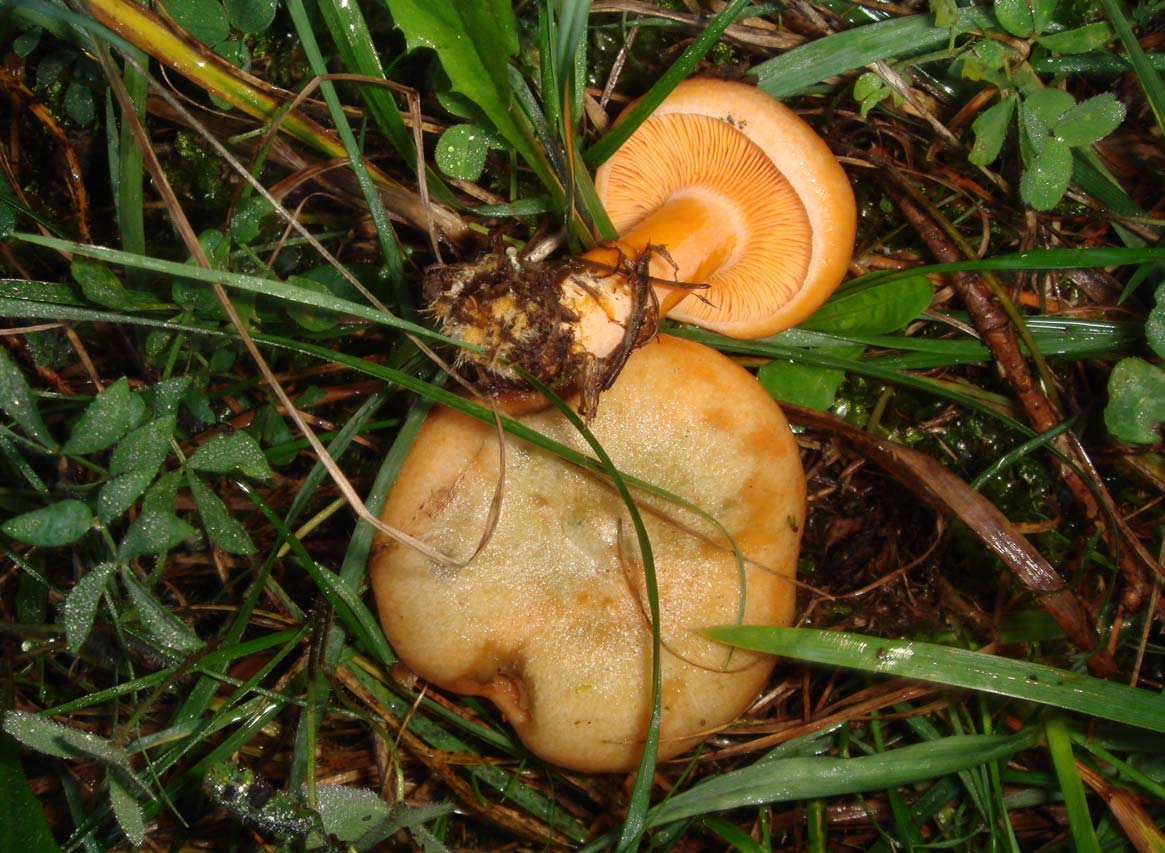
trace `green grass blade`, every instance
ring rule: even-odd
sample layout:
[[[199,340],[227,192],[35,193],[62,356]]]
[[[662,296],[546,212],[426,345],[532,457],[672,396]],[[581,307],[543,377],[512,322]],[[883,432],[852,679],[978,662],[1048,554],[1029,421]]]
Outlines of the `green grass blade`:
[[[346,152],[352,169],[376,228],[385,266],[393,283],[399,305],[410,306],[410,301],[402,282],[404,259],[393,228],[371,175],[367,167],[333,84],[329,81],[323,81],[320,86],[334,126]],[[302,0],[288,0],[287,7],[295,24],[300,44],[314,72],[319,76],[328,73],[327,63],[320,50]]]
[[[339,0],[319,0],[317,7],[347,68],[352,72],[380,80],[387,80],[360,5]],[[417,154],[412,135],[403,120],[393,95],[382,86],[360,86],[360,93],[371,115],[394,148],[405,166],[415,170]]]
[[[1100,853],[1101,847],[1096,835],[1088,807],[1083,783],[1077,768],[1070,738],[1067,729],[1062,720],[1053,718],[1044,725],[1047,745],[1064,800],[1064,804],[1074,848],[1079,853]]]
[[[1100,0],[1100,4],[1126,52],[1160,129],[1165,133],[1165,85],[1160,74],[1154,67],[1152,62],[1141,46],[1118,0]]]
[[[767,803],[793,801],[878,790],[941,776],[1009,757],[1038,740],[1039,730],[1033,730],[1010,736],[969,735],[953,737],[894,749],[883,753],[855,758],[827,757],[761,759],[747,767],[718,775],[674,796],[652,815],[652,824],[661,824],[718,811]]]
[[[953,28],[935,27],[931,14],[925,14],[891,19],[846,30],[825,38],[815,39],[754,67],[751,72],[758,78],[758,87],[779,99],[800,93],[825,79],[860,68],[877,61],[911,56],[946,47],[954,36],[976,29],[987,30],[997,28],[994,15],[988,10],[978,7],[966,7],[958,10],[957,22]]]
[[[1133,688],[1052,667],[923,642],[892,640],[847,633],[812,629],[728,626],[711,628],[707,632],[712,638],[737,646],[824,665],[845,667],[879,674],[918,679],[1020,699],[1159,732],[1165,732],[1165,696],[1149,690]]]

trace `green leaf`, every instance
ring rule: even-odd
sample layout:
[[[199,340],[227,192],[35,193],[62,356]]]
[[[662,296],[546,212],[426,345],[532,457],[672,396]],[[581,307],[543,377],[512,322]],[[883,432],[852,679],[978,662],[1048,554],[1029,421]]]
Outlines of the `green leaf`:
[[[117,556],[119,560],[127,562],[137,557],[149,554],[158,554],[177,546],[195,533],[195,529],[174,514],[150,509],[144,509],[127,531],[118,549]]]
[[[274,19],[277,7],[277,0],[224,0],[225,9],[231,26],[235,29],[244,33],[255,34],[265,32]]]
[[[447,128],[439,138],[434,151],[435,160],[441,171],[449,177],[470,181],[476,181],[484,171],[488,149],[488,134],[475,125],[460,124]]]
[[[62,449],[62,453],[69,455],[81,455],[97,452],[111,446],[123,437],[130,428],[130,392],[128,380],[122,377],[101,391],[86,408],[82,415],[71,429],[69,438]]]
[[[1110,376],[1108,384],[1109,399],[1104,411],[1104,419],[1109,432],[1120,441],[1133,444],[1152,444],[1162,440],[1160,429],[1165,420],[1165,371],[1139,358],[1126,358],[1117,363]]]
[[[175,415],[167,415],[148,422],[132,432],[121,441],[111,456],[109,469],[111,475],[116,476],[132,470],[146,469],[157,473],[171,450],[171,442],[177,425]]]
[[[197,509],[206,530],[212,541],[227,553],[245,556],[255,553],[255,547],[244,527],[238,520],[232,518],[226,506],[194,473],[190,472],[188,481]]]
[[[202,642],[192,630],[179,618],[160,604],[129,570],[125,569],[121,573],[122,582],[136,610],[140,622],[152,639],[162,646],[180,653],[191,653],[201,648]]]
[[[198,448],[188,461],[188,466],[195,470],[221,474],[229,473],[236,470],[248,477],[261,480],[268,479],[273,475],[266,457],[258,443],[250,434],[244,431],[235,431],[228,433],[219,433]]]
[[[264,219],[273,214],[273,209],[270,203],[264,198],[256,195],[248,197],[237,205],[231,218],[230,227],[231,236],[234,242],[241,246],[249,245],[259,237]]]
[[[147,491],[142,502],[142,510],[166,513],[174,513],[176,509],[178,488],[184,475],[180,469],[163,473]]]
[[[1040,45],[1053,52],[1064,54],[1083,54],[1107,44],[1115,38],[1115,33],[1107,22],[1098,22],[1073,29],[1041,36],[1037,41]]]
[[[166,0],[166,10],[182,28],[194,38],[206,45],[213,46],[226,39],[230,33],[230,27],[226,13],[220,0]]]
[[[1057,6],[1061,0],[1029,0],[1032,10],[1034,32],[1038,34],[1043,32],[1051,25],[1054,20]]]
[[[11,359],[6,349],[0,347],[0,410],[4,411],[25,433],[45,447],[56,450],[57,445],[42,418],[37,407],[30,387],[25,379],[23,374]]]
[[[142,468],[127,472],[105,483],[99,492],[97,506],[97,514],[103,523],[109,524],[125,513],[142,494],[154,479],[157,472],[149,468]]]
[[[1056,123],[1051,126],[1051,131],[1062,141],[1071,146],[1089,145],[1098,141],[1112,132],[1120,125],[1126,114],[1126,106],[1111,93],[1101,93],[1075,105],[1066,111]]]
[[[731,645],[832,667],[844,667],[882,675],[918,679],[1020,699],[1159,732],[1165,732],[1165,696],[1156,691],[1135,688],[1040,664],[919,641],[904,641],[815,629],[748,626],[722,626],[705,631],[712,638]]]
[[[115,771],[111,771],[108,777],[108,783],[110,802],[113,812],[119,826],[132,845],[139,846],[145,843],[147,831],[143,807],[141,803],[128,788],[122,775]]]
[[[360,851],[372,849],[400,829],[415,827],[434,820],[449,813],[450,806],[441,804],[422,806],[399,805],[389,806],[380,795],[371,790],[337,785],[320,785],[317,789],[317,809],[325,834]]]
[[[70,759],[94,758],[107,766],[129,768],[129,757],[125,750],[106,739],[90,733],[61,724],[35,714],[18,711],[6,711],[3,718],[3,730],[28,747],[57,758]]]
[[[88,637],[109,577],[117,567],[115,563],[102,563],[86,572],[77,582],[66,596],[63,608],[63,616],[67,645],[71,652],[78,653]]]
[[[429,0],[386,0],[395,24],[404,33],[409,49],[428,48],[435,52],[451,84],[452,90],[468,98],[497,131],[540,175],[544,182],[552,181],[544,156],[533,146],[511,107],[513,98],[509,75],[509,59],[518,53],[517,30],[510,0],[480,0],[470,3],[442,3]]]
[[[942,28],[954,28],[958,22],[958,6],[956,0],[928,0],[928,6],[934,19],[934,26]]]
[[[836,293],[799,327],[805,330],[843,335],[877,335],[896,331],[915,319],[928,307],[933,294],[933,287],[925,277],[913,276],[866,288],[857,288]]]
[[[1057,204],[1067,189],[1072,175],[1072,156],[1070,147],[1059,139],[1048,138],[1036,154],[1033,163],[1024,169],[1020,184],[1021,195],[1024,201],[1036,210],[1049,210]]]
[[[192,379],[188,376],[182,376],[161,381],[145,389],[141,394],[143,401],[147,402],[155,418],[159,418],[169,415],[176,415],[179,406],[192,385]]]
[[[79,125],[86,127],[90,126],[94,121],[96,116],[96,110],[93,92],[85,85],[73,82],[66,87],[64,102],[65,109],[70,118]]]
[[[0,737],[0,800],[4,805],[4,819],[0,823],[0,853],[60,853],[49,827],[44,807],[29,785],[22,767],[18,749],[11,740]]]
[[[757,378],[769,394],[779,402],[794,404],[824,412],[834,404],[837,392],[845,378],[845,372],[838,370],[805,366],[783,361],[773,361],[759,368]]]
[[[1145,326],[1145,333],[1148,345],[1160,358],[1165,358],[1165,283],[1158,286],[1155,296],[1156,303],[1154,308],[1150,313]]]
[[[1035,27],[1032,9],[1028,4],[1027,0],[995,0],[994,11],[1000,25],[1011,34],[1020,38],[1025,38],[1033,33]]]
[[[1004,142],[1018,102],[1018,96],[1011,94],[980,114],[972,124],[974,143],[968,158],[972,164],[984,166],[993,162],[998,156]]]
[[[312,306],[296,303],[288,303],[285,309],[295,322],[308,331],[319,332],[334,328],[338,322],[337,316],[332,312]],[[330,289],[324,284],[314,279],[298,275],[290,275],[287,280],[289,284],[309,290],[321,293],[330,294]]]
[[[113,272],[105,264],[83,259],[75,259],[71,265],[71,274],[88,300],[101,306],[120,311],[135,311],[155,305],[157,301],[151,295],[129,291]]]
[[[1023,110],[1025,121],[1033,121],[1043,128],[1052,128],[1070,110],[1077,105],[1072,95],[1060,89],[1045,87],[1025,96],[1023,103]]]
[[[22,542],[42,547],[57,547],[67,545],[81,538],[88,531],[93,519],[90,507],[81,501],[69,499],[10,518],[0,526],[0,531]]]

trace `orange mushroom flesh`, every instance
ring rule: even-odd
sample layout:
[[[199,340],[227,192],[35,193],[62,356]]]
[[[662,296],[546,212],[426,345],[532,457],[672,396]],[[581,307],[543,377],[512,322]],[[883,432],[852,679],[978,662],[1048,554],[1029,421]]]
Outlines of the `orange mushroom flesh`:
[[[621,255],[634,257],[654,246],[661,249],[649,260],[662,314],[738,338],[760,338],[794,326],[810,314],[829,296],[844,277],[853,248],[857,209],[849,180],[827,145],[808,124],[775,99],[744,83],[695,78],[680,84],[596,174],[596,188],[620,239],[591,251],[583,257],[604,266],[614,266]],[[693,292],[663,285],[669,281],[707,285],[706,290]]]
[[[551,763],[586,772],[627,771],[638,763],[650,713],[652,645],[641,554],[625,507],[606,480],[513,437],[506,437],[504,490],[497,525],[486,547],[470,559],[485,527],[499,468],[498,438],[493,427],[448,409],[436,409],[423,426],[386,501],[382,519],[466,565],[451,569],[389,539],[377,540],[369,572],[385,632],[403,662],[423,678],[451,691],[487,696],[498,706],[529,749]],[[663,658],[661,757],[675,756],[738,717],[758,695],[775,663],[771,657],[727,649],[701,635],[705,626],[736,623],[788,625],[793,615],[793,577],[805,512],[805,483],[797,446],[780,410],[749,373],[713,349],[662,335],[633,353],[594,417],[590,428],[621,470],[701,507],[722,526],[673,502],[635,490],[651,542],[658,580]],[[556,409],[521,416],[524,425],[585,453],[587,445]],[[743,574],[732,544],[743,554]]]

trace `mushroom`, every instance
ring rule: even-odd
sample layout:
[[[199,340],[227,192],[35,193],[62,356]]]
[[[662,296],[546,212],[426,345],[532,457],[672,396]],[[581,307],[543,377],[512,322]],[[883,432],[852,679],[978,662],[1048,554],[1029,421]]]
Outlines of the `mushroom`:
[[[499,517],[487,546],[473,555],[488,518],[499,471],[498,437],[493,427],[449,408],[437,408],[425,421],[386,501],[382,519],[465,565],[450,568],[388,538],[378,538],[370,563],[370,578],[386,635],[404,663],[420,676],[444,689],[491,698],[530,750],[553,764],[585,772],[629,770],[638,763],[650,716],[652,645],[641,554],[626,508],[605,479],[510,435],[505,438],[505,477]],[[596,414],[590,428],[621,471],[691,503],[687,506],[634,488],[649,535],[658,579],[663,683],[660,757],[675,756],[734,719],[754,700],[775,665],[772,657],[727,648],[701,635],[706,626],[735,623],[788,625],[793,615],[795,566],[805,513],[805,482],[797,445],[778,406],[747,371],[714,349],[661,335],[632,354]],[[552,408],[518,418],[525,426],[582,452],[588,447],[568,420]]]
[[[431,273],[425,287],[446,334],[482,348],[460,356],[491,383],[522,385],[519,375],[506,366],[516,363],[558,391],[581,388],[583,415],[591,415],[598,395],[614,379],[629,351],[650,337],[661,314],[734,337],[753,338],[774,334],[804,320],[831,294],[846,273],[856,233],[856,206],[848,178],[824,141],[804,121],[778,101],[748,84],[714,79],[694,79],[681,83],[596,173],[596,189],[620,238],[554,265],[540,264],[496,251],[470,263],[439,267]]]
[[[661,314],[738,338],[760,338],[797,325],[819,307],[844,278],[854,245],[857,208],[848,178],[825,142],[807,123],[778,101],[745,83],[714,79],[692,79],[681,83],[597,172],[594,184],[620,239],[583,255],[588,260],[614,267],[619,255],[636,256],[653,247],[660,248],[650,259],[650,270],[660,298]],[[664,286],[667,281],[706,284],[705,293]]]

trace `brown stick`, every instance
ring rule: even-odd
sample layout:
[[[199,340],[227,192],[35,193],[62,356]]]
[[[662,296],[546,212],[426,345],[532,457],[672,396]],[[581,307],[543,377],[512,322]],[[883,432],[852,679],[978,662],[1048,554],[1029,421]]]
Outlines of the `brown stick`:
[[[1020,347],[1016,329],[982,277],[974,272],[960,272],[953,275],[956,287],[981,336],[1004,376],[1012,387],[1032,427],[1039,432],[1045,432],[1059,425],[1062,414],[1038,381]],[[1088,475],[1090,482],[1086,482],[1069,465],[1060,465],[1058,473],[1087,519],[1101,531],[1109,549],[1116,557],[1127,585],[1121,600],[1124,613],[1137,610],[1150,587],[1142,568],[1159,573],[1159,568],[1150,561],[1146,565],[1137,544],[1122,536],[1120,523],[1108,524],[1106,512],[1116,519],[1116,507],[1082,450],[1070,434],[1064,433],[1052,440],[1051,444],[1062,456]],[[890,164],[879,162],[884,189],[906,219],[916,230],[937,260],[944,263],[966,260],[967,256],[926,209],[927,203],[901,173]]]
[[[1090,655],[1087,661],[1090,670],[1095,676],[1106,677],[1115,673],[1116,667],[1109,653],[1101,646],[1091,618],[1083,606],[1067,587],[1063,579],[1038,551],[991,502],[972,489],[959,477],[928,456],[858,429],[831,415],[787,404],[781,404],[791,421],[829,432],[860,450],[863,457],[880,466],[921,500],[937,511],[957,516],[980,541],[996,554],[1024,585],[1036,595],[1040,604],[1054,619],[1074,646]]]

